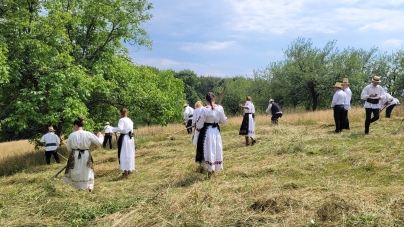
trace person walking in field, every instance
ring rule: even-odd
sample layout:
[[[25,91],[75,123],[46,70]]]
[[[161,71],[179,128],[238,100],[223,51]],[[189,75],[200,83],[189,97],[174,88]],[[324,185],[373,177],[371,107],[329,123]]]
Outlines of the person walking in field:
[[[183,117],[184,125],[186,126],[188,134],[191,134],[192,132],[192,122],[194,109],[187,104],[184,104],[183,107],[184,108]]]
[[[239,135],[241,135],[245,136],[245,140],[246,146],[249,146],[249,138],[251,138],[251,145],[253,145],[257,142],[254,138],[255,132],[255,109],[254,105],[250,96],[246,96],[246,101],[244,105],[241,104],[238,106],[244,110],[244,115],[241,126],[240,125]]]
[[[74,132],[69,135],[66,146],[70,154],[67,163],[64,179],[64,183],[72,185],[75,188],[79,190],[87,190],[91,192],[94,190],[94,164],[92,156],[90,150],[90,145],[93,143],[98,146],[102,145],[103,139],[101,132],[97,132],[97,136],[92,133],[88,131],[83,130],[84,122],[84,117],[80,116],[73,122],[73,128]]]
[[[103,148],[106,148],[106,145],[109,141],[109,146],[111,150],[113,148],[112,144],[112,141],[113,127],[109,125],[111,124],[108,122],[106,122],[103,130],[105,132],[103,144],[102,143]]]
[[[192,122],[192,126],[195,127],[197,122],[200,118],[201,111],[203,110],[203,106],[201,101],[197,101],[195,104],[195,108],[193,113]],[[193,140],[193,144],[196,145],[198,145],[197,144],[199,133],[196,129],[194,132]]]
[[[380,77],[376,75],[372,74],[372,83],[368,85],[362,90],[361,94],[361,98],[362,100],[366,100],[364,105],[366,113],[365,128],[365,134],[369,134],[369,130],[370,124],[378,120],[379,119],[381,104],[380,100],[384,99],[385,94],[384,90],[379,84],[381,81]],[[373,118],[372,116],[373,113]]]
[[[272,115],[271,120],[271,121],[273,125],[278,125],[278,118],[282,117],[283,113],[282,114],[282,110],[278,103],[274,102],[273,98],[272,100],[271,98],[269,101],[269,104],[265,112],[266,112],[267,115],[271,110]]]
[[[351,104],[350,106],[352,95],[352,93],[349,87],[350,84],[348,78],[343,78],[342,87],[343,90],[346,95],[346,97],[344,107],[343,118],[343,122],[342,129],[345,129],[350,130],[350,128],[348,116],[348,111],[351,110]]]
[[[334,86],[335,93],[334,93],[331,105],[332,109],[333,107],[335,125],[336,127],[335,132],[339,134],[342,130],[344,119],[344,106],[346,98],[346,94],[342,90],[342,86],[340,82],[336,82]]]
[[[121,133],[118,140],[118,157],[120,168],[123,172],[123,177],[126,179],[132,172],[135,168],[135,144],[134,135],[133,122],[128,116],[128,111],[125,107],[120,110],[120,118],[118,122],[118,126],[113,128],[113,132]]]
[[[381,110],[386,109],[386,112],[385,116],[386,118],[390,118],[391,117],[391,113],[393,109],[396,105],[400,105],[399,99],[395,98],[388,93],[385,93],[385,97],[381,100],[383,107]]]
[[[59,156],[57,150],[60,145],[60,138],[54,133],[55,131],[52,125],[49,127],[48,128],[48,133],[47,133],[41,137],[40,142],[45,144],[45,152],[46,164],[49,165],[50,165],[50,160],[52,155],[57,163],[61,163],[60,162]]]
[[[227,121],[227,117],[225,115],[224,110],[222,106],[215,103],[215,94],[212,92],[208,92],[205,97],[208,104],[201,112],[199,120],[197,120],[196,125],[196,129],[199,133],[197,144],[197,148],[195,161],[207,169],[209,178],[214,175],[216,171],[223,169],[223,148],[219,124],[223,124]]]

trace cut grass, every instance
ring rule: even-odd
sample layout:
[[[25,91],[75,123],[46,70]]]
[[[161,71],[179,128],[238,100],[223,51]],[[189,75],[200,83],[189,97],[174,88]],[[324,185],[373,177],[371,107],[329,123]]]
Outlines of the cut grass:
[[[208,180],[205,172],[200,174],[194,161],[196,148],[191,143],[191,136],[184,130],[168,138],[172,134],[184,129],[184,125],[171,125],[167,127],[145,127],[136,130],[136,169],[127,181],[122,179],[116,158],[116,150],[95,149],[92,153],[95,161],[95,193],[79,192],[62,183],[62,173],[57,179],[49,180],[63,165],[44,165],[43,152],[38,153],[37,161],[16,170],[0,179],[0,226],[7,226],[403,226],[404,192],[402,137],[404,127],[400,123],[404,115],[400,107],[395,107],[392,119],[383,118],[371,125],[369,136],[364,134],[364,109],[358,108],[350,111],[351,130],[335,134],[331,110],[284,115],[276,128],[270,124],[270,116],[256,115],[256,145],[246,147],[242,136],[237,135],[242,117],[231,118],[221,128],[224,150],[224,169]],[[23,163],[31,156],[16,156],[14,164]],[[9,157],[3,163],[11,162]]]

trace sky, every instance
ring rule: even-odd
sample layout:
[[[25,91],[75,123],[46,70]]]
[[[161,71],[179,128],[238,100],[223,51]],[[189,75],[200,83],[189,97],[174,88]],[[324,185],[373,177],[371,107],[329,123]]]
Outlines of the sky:
[[[284,51],[298,38],[310,39],[314,47],[322,49],[328,42],[336,40],[336,48],[341,51],[348,48],[369,50],[375,46],[382,53],[390,54],[404,48],[404,0],[370,0],[364,1],[344,0],[202,0],[148,0],[153,4],[153,8],[150,12],[154,17],[141,26],[146,29],[153,44],[152,48],[128,46],[130,56],[136,64],[152,66],[162,70],[171,69],[177,72],[186,69],[192,70],[197,76],[231,77],[240,76],[250,77],[254,70],[261,70],[267,68],[271,63],[285,60]]]

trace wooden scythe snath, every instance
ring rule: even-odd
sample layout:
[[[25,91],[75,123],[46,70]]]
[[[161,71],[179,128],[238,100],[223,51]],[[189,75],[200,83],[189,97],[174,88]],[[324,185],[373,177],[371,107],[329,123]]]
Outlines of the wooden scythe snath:
[[[224,86],[221,94],[219,100],[218,105],[221,105],[222,101],[226,91],[226,86]]]

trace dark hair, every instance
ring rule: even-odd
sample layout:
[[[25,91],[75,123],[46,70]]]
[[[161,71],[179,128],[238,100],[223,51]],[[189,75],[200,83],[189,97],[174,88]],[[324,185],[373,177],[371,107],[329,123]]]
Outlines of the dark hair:
[[[121,116],[127,116],[128,114],[128,110],[126,108],[122,108],[120,111]]]
[[[83,127],[84,125],[84,116],[79,116],[73,123],[73,125],[78,125],[76,126]]]
[[[213,101],[214,101],[216,96],[215,95],[213,92],[208,92],[205,97],[206,99],[210,104],[212,108],[213,111],[214,108],[212,102]]]

